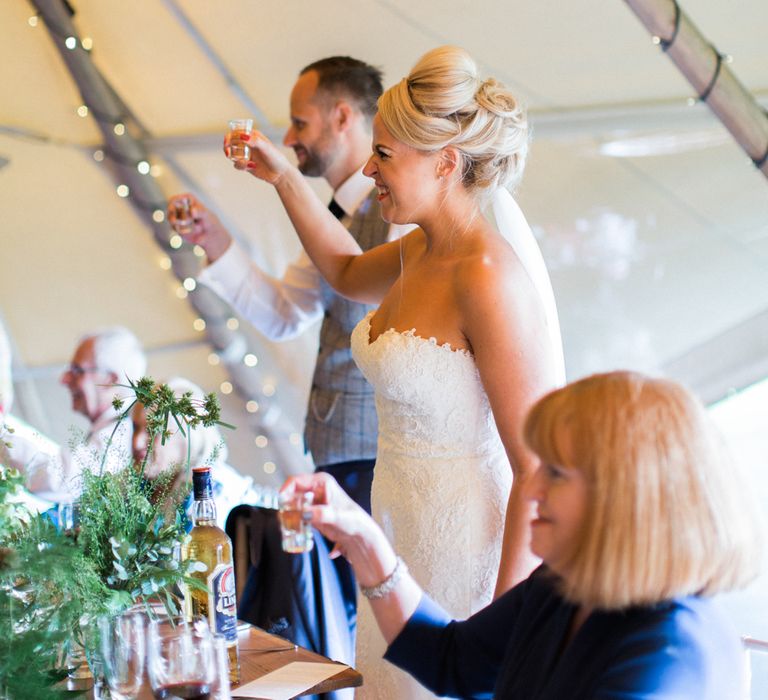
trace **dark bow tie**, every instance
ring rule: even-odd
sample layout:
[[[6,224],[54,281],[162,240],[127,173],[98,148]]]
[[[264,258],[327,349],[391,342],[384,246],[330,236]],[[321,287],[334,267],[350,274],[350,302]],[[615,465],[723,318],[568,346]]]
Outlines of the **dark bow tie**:
[[[328,206],[329,211],[338,219],[341,220],[345,215],[345,213],[341,206],[337,203],[335,199],[332,199]]]

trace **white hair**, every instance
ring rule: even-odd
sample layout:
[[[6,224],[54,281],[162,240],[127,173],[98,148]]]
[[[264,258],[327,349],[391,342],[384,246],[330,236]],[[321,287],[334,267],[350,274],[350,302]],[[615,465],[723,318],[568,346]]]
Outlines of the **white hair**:
[[[136,381],[145,375],[147,367],[147,359],[139,340],[131,331],[124,327],[116,326],[87,335],[80,339],[80,344],[88,340],[93,340],[94,362],[99,369],[112,372],[117,376],[119,382],[124,382],[127,378]]]

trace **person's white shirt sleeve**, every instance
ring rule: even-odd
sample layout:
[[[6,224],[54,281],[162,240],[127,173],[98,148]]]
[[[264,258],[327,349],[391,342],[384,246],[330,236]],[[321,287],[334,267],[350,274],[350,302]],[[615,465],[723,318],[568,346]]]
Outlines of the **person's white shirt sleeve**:
[[[303,251],[297,260],[289,265],[282,279],[273,278],[262,271],[249,257],[242,247],[233,241],[225,253],[200,273],[198,280],[232,305],[235,310],[271,340],[287,340],[297,336],[322,317],[324,311],[322,302],[320,273]]]

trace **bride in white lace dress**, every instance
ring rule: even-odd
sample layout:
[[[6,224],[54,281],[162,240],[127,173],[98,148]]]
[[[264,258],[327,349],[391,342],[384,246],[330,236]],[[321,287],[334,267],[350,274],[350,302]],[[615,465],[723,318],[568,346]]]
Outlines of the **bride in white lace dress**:
[[[355,300],[381,305],[357,326],[352,339],[354,357],[376,392],[379,417],[379,444],[372,496],[373,513],[420,584],[455,617],[465,617],[526,576],[535,564],[528,549],[530,506],[522,497],[522,484],[536,466],[521,440],[522,419],[534,400],[562,380],[562,354],[551,288],[537,249],[524,220],[501,211],[497,218],[514,221],[511,246],[482,213],[482,207],[495,193],[516,182],[523,170],[528,140],[526,114],[512,94],[493,79],[480,80],[475,62],[461,49],[444,46],[425,55],[407,77],[383,94],[374,123],[373,154],[363,170],[376,181],[383,218],[393,223],[416,223],[420,227],[400,240],[364,253],[318,199],[298,171],[258,132],[251,133],[251,161],[235,163],[275,187],[311,259],[337,291]],[[357,666],[366,680],[359,696],[383,700],[429,696],[419,685],[382,660],[384,643],[366,605],[359,605]]]
[[[358,325],[352,337],[352,351],[358,366],[375,389],[379,422],[379,443],[372,495],[372,514],[406,562],[416,581],[447,609],[466,616],[489,603],[498,571],[506,503],[513,477],[472,354],[416,335],[416,329],[405,332],[387,330],[370,343],[370,315]],[[368,605],[360,601],[358,619],[357,666],[366,681],[358,696],[381,698],[433,697],[409,675],[380,660],[387,648]]]

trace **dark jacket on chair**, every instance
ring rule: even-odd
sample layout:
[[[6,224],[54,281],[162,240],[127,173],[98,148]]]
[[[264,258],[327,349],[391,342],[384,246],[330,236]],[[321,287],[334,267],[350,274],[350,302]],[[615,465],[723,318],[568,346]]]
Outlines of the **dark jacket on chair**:
[[[280,530],[276,510],[242,505],[232,510],[227,520],[226,529],[233,542],[233,549],[243,551],[236,540],[238,531],[244,531],[236,526],[239,519],[247,519],[250,562],[244,587],[238,602],[238,617],[272,633],[277,634],[315,652],[350,665],[354,663],[354,633],[351,631],[337,574],[324,539],[318,532],[314,532],[314,547],[309,553],[289,554],[282,551]],[[324,695],[328,700],[344,697],[336,693]],[[236,571],[244,571],[243,562],[235,561]]]

